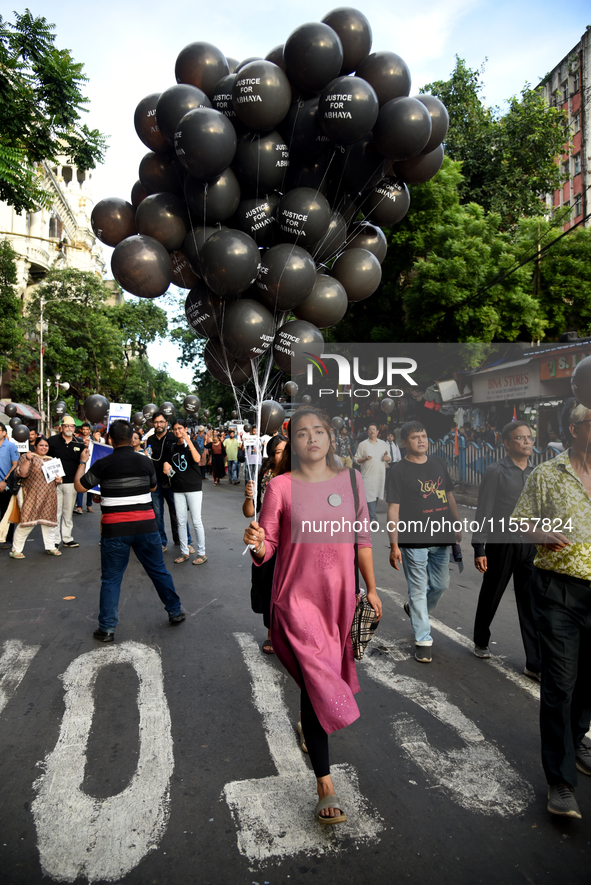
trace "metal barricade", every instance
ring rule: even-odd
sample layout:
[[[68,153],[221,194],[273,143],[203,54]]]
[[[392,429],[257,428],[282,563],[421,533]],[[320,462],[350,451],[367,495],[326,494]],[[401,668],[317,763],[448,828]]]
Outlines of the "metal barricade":
[[[467,443],[463,436],[458,436],[458,453],[455,452],[456,446],[456,439],[452,436],[444,439],[433,440],[429,439],[429,453],[441,458],[444,462],[453,481],[474,486],[478,486],[487,467],[505,457],[506,451],[503,444],[494,447],[487,443],[478,444],[471,441]],[[554,457],[558,454],[557,450],[550,445],[541,450],[534,447],[531,459],[532,464],[536,466]]]

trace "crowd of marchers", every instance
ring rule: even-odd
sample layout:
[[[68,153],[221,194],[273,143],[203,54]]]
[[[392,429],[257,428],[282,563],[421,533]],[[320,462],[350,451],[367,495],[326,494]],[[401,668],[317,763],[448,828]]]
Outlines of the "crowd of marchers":
[[[181,417],[169,422],[160,411],[153,416],[153,429],[145,435],[124,420],[115,420],[105,432],[84,423],[77,434],[74,419],[64,415],[59,431],[47,439],[32,431],[27,452],[19,452],[0,423],[0,540],[13,560],[24,559],[24,544],[34,527],[40,524],[46,553],[53,556],[79,546],[74,537],[75,520],[101,502],[101,583],[98,624],[93,637],[104,643],[114,642],[122,580],[132,548],[164,604],[171,625],[180,625],[186,616],[163,556],[169,545],[165,522],[166,502],[173,545],[180,547],[174,565],[207,563],[202,507],[203,482],[245,484],[243,513],[250,521],[243,537],[252,557],[251,601],[268,631],[261,651],[277,656],[301,689],[301,714],[296,726],[302,749],[309,754],[318,784],[317,821],[332,825],[347,819],[342,801],[335,795],[329,765],[328,734],[351,723],[360,714],[353,696],[359,689],[350,637],[360,571],[368,604],[377,621],[383,614],[374,579],[371,532],[379,530],[378,500],[386,500],[391,567],[403,570],[409,594],[404,607],[412,628],[416,662],[428,665],[434,656],[429,617],[451,582],[449,562],[461,560],[461,523],[446,460],[430,453],[426,428],[413,420],[382,439],[377,425],[371,424],[353,440],[346,427],[336,432],[324,412],[312,406],[297,409],[282,433],[261,436],[255,426],[248,434],[196,426],[190,431]],[[525,655],[524,675],[541,683],[540,727],[549,812],[573,818],[582,816],[575,795],[578,771],[591,777],[591,748],[583,741],[591,723],[591,702],[588,689],[591,660],[591,411],[573,399],[565,404],[561,421],[567,446],[551,460],[532,468],[533,436],[526,421],[513,421],[500,431],[506,457],[487,467],[480,487],[472,541],[475,568],[483,575],[474,624],[474,654],[483,661],[490,658],[491,623],[512,576]],[[308,515],[327,524],[334,516],[351,517],[353,526],[368,526],[339,538],[302,536],[302,521]]]

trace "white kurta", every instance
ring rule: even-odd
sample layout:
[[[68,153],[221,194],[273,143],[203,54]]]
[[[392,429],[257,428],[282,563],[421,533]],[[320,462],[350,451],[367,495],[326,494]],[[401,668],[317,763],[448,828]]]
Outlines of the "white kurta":
[[[360,465],[367,501],[371,502],[384,497],[386,466],[386,462],[382,460],[384,454],[389,455],[388,447],[385,441],[378,439],[373,443],[368,439],[359,444],[356,455],[357,460],[370,456],[371,460],[365,462]]]

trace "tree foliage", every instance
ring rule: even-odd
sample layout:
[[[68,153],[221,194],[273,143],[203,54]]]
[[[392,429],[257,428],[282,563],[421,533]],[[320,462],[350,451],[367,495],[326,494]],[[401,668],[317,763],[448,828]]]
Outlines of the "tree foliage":
[[[98,130],[91,130],[80,121],[88,100],[81,91],[88,78],[83,74],[83,65],[74,61],[69,50],[56,48],[54,26],[42,17],[34,17],[28,9],[23,14],[15,13],[14,24],[0,18],[0,198],[13,206],[18,211],[34,211],[47,203],[47,195],[41,186],[41,177],[36,165],[44,160],[55,161],[57,155],[64,154],[81,170],[93,169],[104,157],[107,142]]]
[[[552,192],[563,183],[560,165],[555,160],[563,151],[570,138],[567,115],[563,110],[548,107],[541,92],[526,85],[519,96],[509,99],[507,112],[503,113],[497,108],[486,107],[481,96],[483,85],[481,78],[482,71],[471,70],[462,59],[456,57],[456,65],[449,80],[432,82],[421,90],[436,95],[445,105],[451,118],[445,145],[446,156],[461,161],[464,179],[460,188],[462,203],[476,202],[487,211],[498,213],[503,229],[515,225],[520,217],[543,215],[547,209],[541,197]]]
[[[0,358],[1,362],[0,373],[6,368],[6,360],[1,358],[15,351],[22,342],[23,338],[20,322],[20,302],[15,291],[17,280],[16,255],[8,240],[0,240]]]
[[[108,399],[118,402],[130,402],[138,408],[145,404],[147,392],[151,393],[155,386],[164,387],[164,381],[149,364],[145,356],[148,344],[167,333],[166,313],[151,301],[141,300],[114,305],[107,303],[114,293],[95,274],[72,269],[54,270],[49,272],[41,285],[36,288],[27,303],[22,321],[27,340],[15,356],[20,369],[12,386],[14,399],[36,402],[36,389],[39,383],[39,330],[41,297],[46,302],[44,308],[45,373],[47,377],[57,372],[70,383],[75,401],[82,402],[91,392],[102,392]]]
[[[384,263],[382,286],[369,300],[350,305],[346,316],[329,335],[339,341],[399,341],[484,342],[553,339],[573,328],[586,335],[591,329],[591,231],[580,229],[561,237],[561,230],[543,218],[523,218],[509,230],[504,230],[501,217],[474,203],[462,204],[459,197],[462,181],[461,164],[446,158],[441,171],[430,182],[412,187],[410,212],[401,223],[387,232],[389,247]]]

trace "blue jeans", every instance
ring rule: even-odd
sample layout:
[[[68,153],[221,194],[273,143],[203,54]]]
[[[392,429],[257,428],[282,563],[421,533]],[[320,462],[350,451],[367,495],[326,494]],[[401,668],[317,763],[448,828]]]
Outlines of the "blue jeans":
[[[152,493],[152,499],[158,530],[160,534],[162,546],[167,546],[167,537],[164,522],[164,502],[166,501],[168,507],[171,524],[171,528],[174,544],[180,544],[177,518],[174,500],[174,494],[171,488],[164,488],[159,481],[155,490]],[[188,543],[191,544],[191,537],[189,531]]]
[[[245,461],[244,465],[245,483],[249,481],[254,481],[255,476],[255,472],[257,468],[257,464],[250,464]]]
[[[191,492],[175,492],[174,497],[176,510],[178,521],[178,528],[180,540],[181,552],[184,556],[188,554],[188,511],[190,514],[196,534],[196,550],[198,555],[205,556],[205,536],[204,529],[201,517],[202,495],[202,491],[195,491]]]
[[[370,521],[374,521],[377,520],[377,499],[371,502],[367,501],[368,511]]]
[[[228,460],[228,474],[230,483],[237,482],[239,475],[239,462],[236,460]]]
[[[84,492],[78,492],[76,498],[76,507],[83,508],[84,504]],[[89,492],[86,495],[86,507],[92,507],[93,501],[93,493]]]
[[[431,646],[433,641],[430,632],[429,614],[436,606],[443,593],[449,586],[450,581],[449,562],[449,546],[433,546],[420,548],[401,548],[403,566],[408,588],[411,621],[416,645]]]
[[[133,549],[137,558],[150,578],[169,616],[173,617],[181,613],[181,603],[174,587],[173,580],[164,563],[161,540],[158,531],[145,534],[131,535],[109,538],[101,537],[101,584],[99,614],[99,628],[106,632],[114,632],[118,622],[118,607],[121,588],[121,582],[129,561],[130,550]]]

